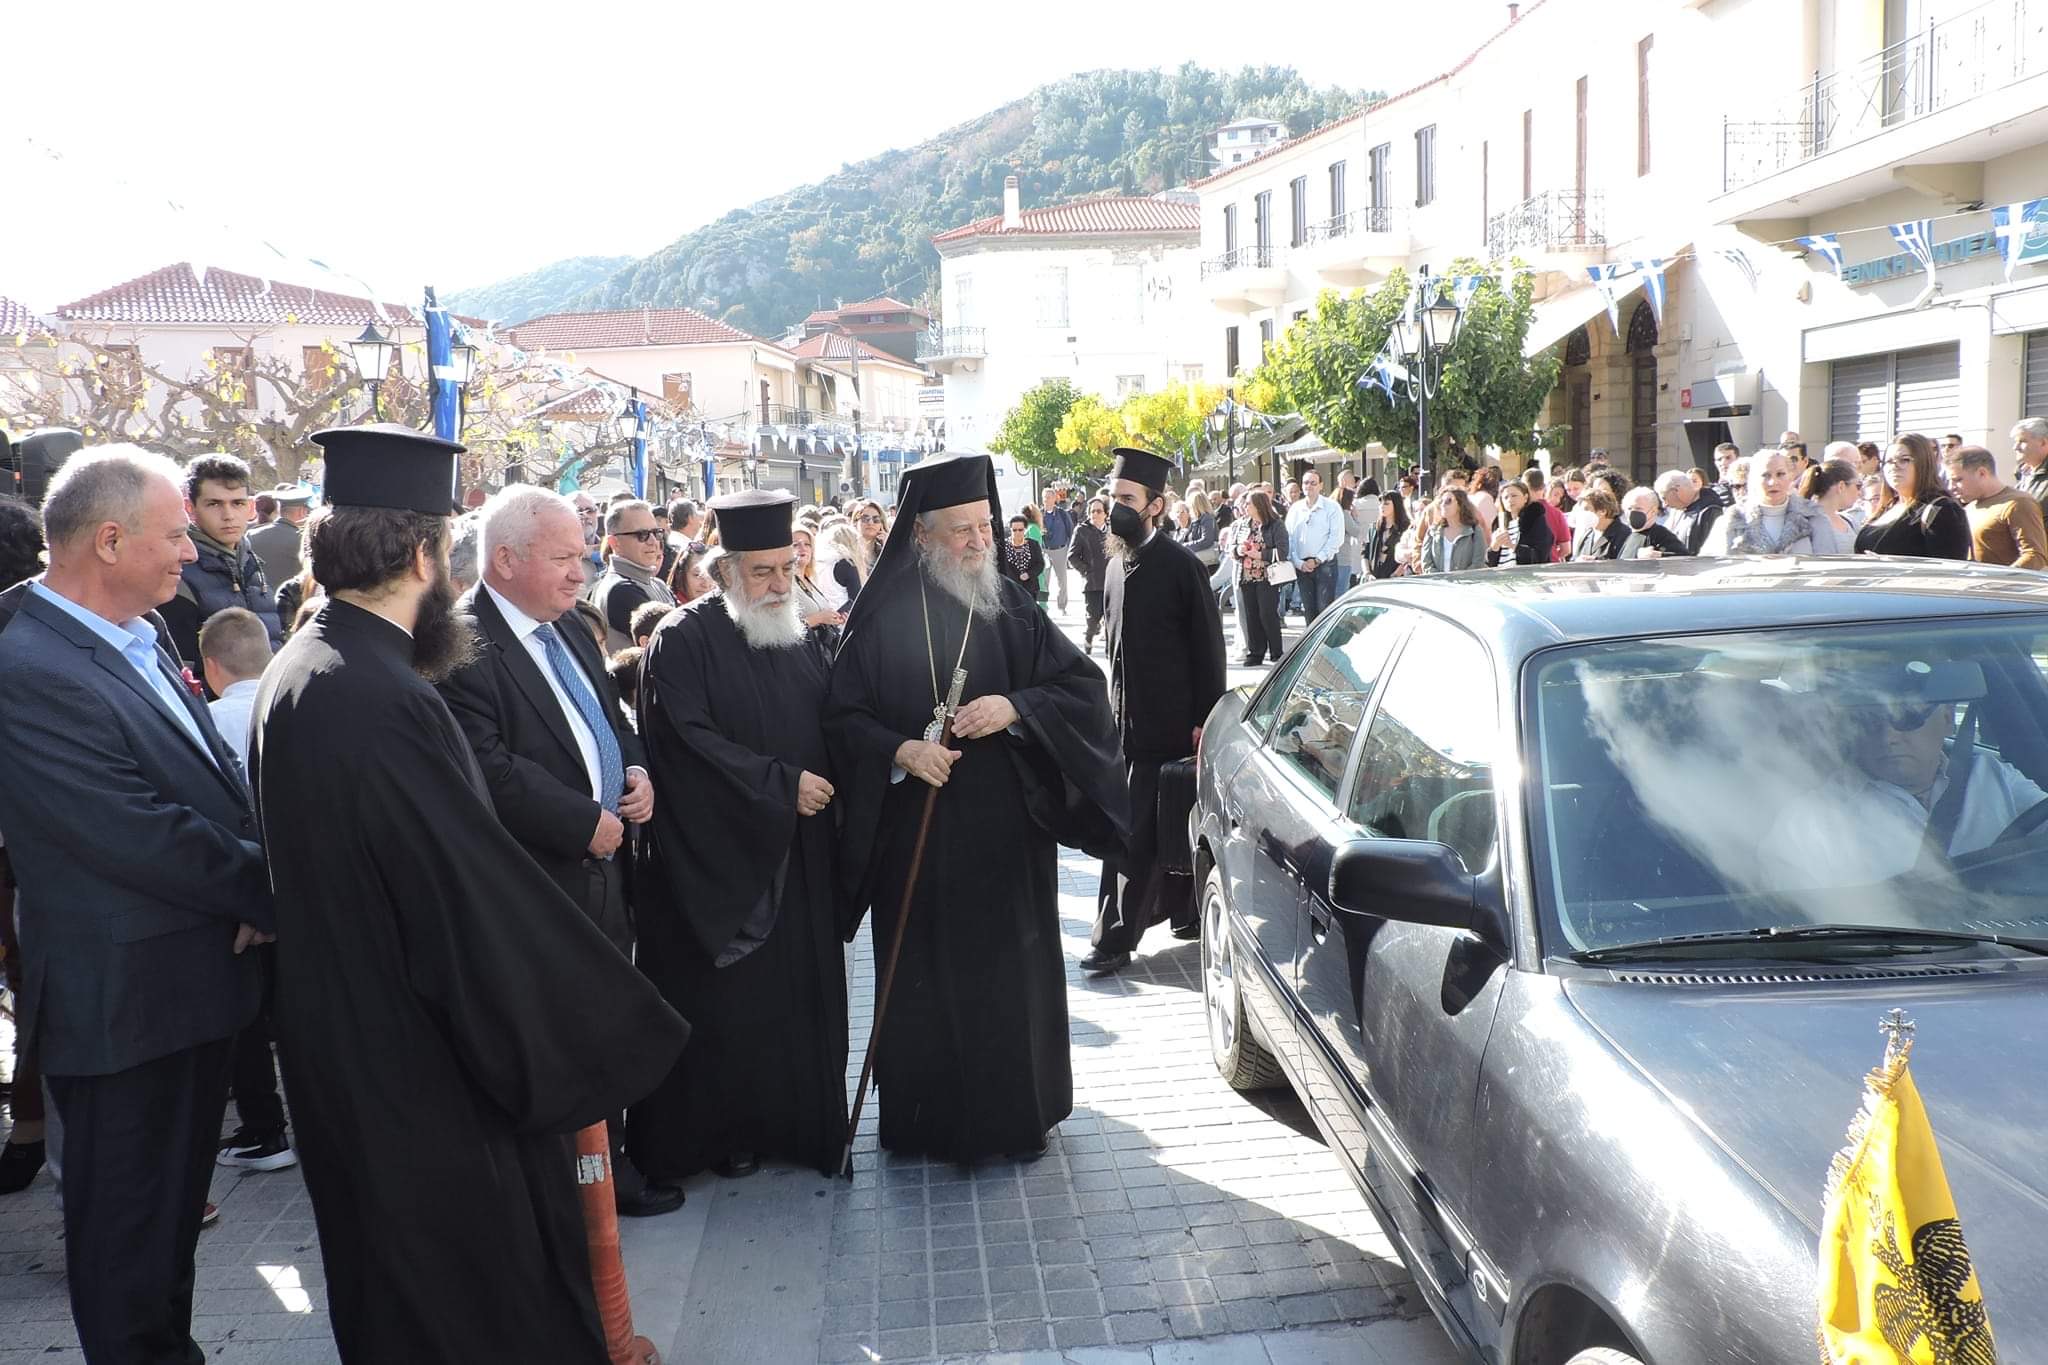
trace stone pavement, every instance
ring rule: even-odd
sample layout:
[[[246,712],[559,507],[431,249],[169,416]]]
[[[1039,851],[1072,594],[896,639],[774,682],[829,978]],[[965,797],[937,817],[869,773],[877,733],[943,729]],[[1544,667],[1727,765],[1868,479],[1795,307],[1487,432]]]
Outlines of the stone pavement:
[[[850,1184],[786,1169],[731,1183],[701,1176],[680,1213],[622,1228],[637,1324],[673,1363],[996,1360],[1009,1365],[1311,1365],[1316,1362],[1424,1365],[1456,1359],[1372,1217],[1293,1095],[1239,1096],[1222,1084],[1208,1058],[1197,949],[1155,930],[1135,965],[1116,978],[1088,980],[1073,965],[1086,950],[1098,870],[1093,860],[1066,850],[1058,868],[1074,1050],[1075,1110],[1040,1163],[972,1168],[877,1157],[871,1107]],[[297,1170],[263,1174],[217,1172],[212,1191],[223,1217],[199,1242],[194,1332],[211,1361],[293,1365],[335,1361],[312,1213]],[[68,1312],[58,1194],[47,1170],[27,1192],[0,1199],[0,1365],[81,1361]],[[872,962],[865,933],[851,951],[855,1073],[871,1016]]]

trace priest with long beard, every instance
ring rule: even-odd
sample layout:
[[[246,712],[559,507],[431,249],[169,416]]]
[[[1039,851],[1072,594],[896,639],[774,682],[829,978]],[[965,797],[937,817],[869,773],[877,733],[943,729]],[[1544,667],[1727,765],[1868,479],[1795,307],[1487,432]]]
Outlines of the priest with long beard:
[[[433,684],[474,656],[476,637],[454,611],[447,514],[459,445],[389,424],[323,431],[329,505],[311,520],[307,545],[326,603],[270,663],[257,696],[249,771],[278,907],[276,1018],[284,1079],[321,1245],[336,1343],[346,1362],[489,1360],[608,1363],[592,1286],[572,1135],[639,1100],[670,1070],[688,1027],[499,823],[469,744]]]
[[[673,1180],[710,1168],[730,1178],[750,1174],[761,1159],[780,1159],[834,1174],[846,1128],[847,995],[838,924],[831,780],[822,727],[827,678],[823,657],[807,635],[795,595],[791,496],[752,490],[714,499],[723,550],[710,569],[719,589],[670,614],[647,645],[639,698],[640,731],[656,786],[688,793],[687,799],[658,806],[653,820],[652,893],[640,902],[641,967],[695,1024],[695,1039],[665,1084],[630,1115],[632,1150],[647,1169]]]
[[[998,1155],[1028,1161],[1045,1153],[1049,1132],[1072,1111],[1072,1081],[1056,867],[1058,845],[1074,845],[1100,856],[1120,848],[1127,821],[1125,780],[1102,674],[1036,606],[1030,594],[995,573],[993,519],[1000,511],[989,457],[961,455],[922,462],[907,473],[889,543],[853,610],[835,663],[825,728],[842,805],[841,874],[851,902],[847,937],[871,909],[877,964],[889,958],[928,792],[938,788],[876,1057],[882,1147],[964,1163]],[[950,745],[936,743],[936,723],[958,669],[966,674]]]

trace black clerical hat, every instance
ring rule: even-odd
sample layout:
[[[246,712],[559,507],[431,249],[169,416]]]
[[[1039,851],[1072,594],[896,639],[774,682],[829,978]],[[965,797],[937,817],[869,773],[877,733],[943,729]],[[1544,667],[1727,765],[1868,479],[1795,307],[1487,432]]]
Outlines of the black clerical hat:
[[[323,500],[330,505],[400,509],[435,515],[449,515],[456,475],[456,458],[466,447],[424,432],[390,422],[358,426],[329,428],[312,434],[325,453],[326,473],[323,489]]]
[[[721,547],[729,551],[772,550],[793,545],[792,517],[795,500],[788,492],[754,489],[712,498],[708,506],[716,513]]]
[[[1164,490],[1173,467],[1172,462],[1154,453],[1137,448],[1117,448],[1112,452],[1115,458],[1111,475],[1112,479],[1128,479],[1155,493]]]
[[[990,501],[992,516],[995,510],[993,469],[990,458],[986,454],[962,453],[923,461],[910,467],[905,473],[899,509],[913,503],[921,513],[982,500]]]

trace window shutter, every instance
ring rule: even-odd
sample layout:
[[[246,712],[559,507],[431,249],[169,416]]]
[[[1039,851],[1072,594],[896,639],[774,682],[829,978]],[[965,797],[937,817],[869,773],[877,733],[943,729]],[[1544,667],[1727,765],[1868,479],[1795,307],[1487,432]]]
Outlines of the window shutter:
[[[1831,370],[1829,439],[1836,440],[1887,442],[1891,437],[1890,357],[1881,355],[1834,362]]]
[[[2024,396],[2022,417],[2048,416],[2048,332],[2036,332],[2025,337]]]
[[[1960,402],[1959,346],[1949,345],[1899,353],[1896,357],[1896,389],[1894,433],[1919,432],[1933,439],[1961,425]]]

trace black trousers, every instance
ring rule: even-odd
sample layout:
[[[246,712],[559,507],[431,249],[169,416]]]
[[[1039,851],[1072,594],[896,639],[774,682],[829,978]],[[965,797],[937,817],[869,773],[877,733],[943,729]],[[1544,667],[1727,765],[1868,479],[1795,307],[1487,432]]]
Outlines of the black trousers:
[[[203,1365],[205,1354],[190,1335],[196,1241],[224,1116],[232,1042],[223,1038],[105,1076],[48,1076],[47,1081],[64,1127],[64,1214],[67,1272],[74,1322],[90,1365]]]
[[[1083,593],[1086,611],[1086,623],[1084,639],[1091,641],[1100,630],[1102,626],[1104,612],[1105,590],[1097,588],[1085,588]]]
[[[1126,761],[1131,805],[1131,829],[1123,857],[1104,858],[1098,892],[1098,912],[1091,935],[1091,946],[1106,952],[1133,951],[1148,928],[1165,920],[1177,927],[1195,924],[1197,915],[1192,877],[1161,869],[1158,860],[1159,832],[1159,761]]]
[[[1278,604],[1278,589],[1270,582],[1241,580],[1238,585],[1238,607],[1242,656],[1244,660],[1255,662],[1267,657],[1278,662],[1283,652],[1283,630]]]
[[[244,950],[255,955],[262,982],[262,1004],[259,1014],[234,1040],[231,1079],[240,1128],[250,1135],[283,1136],[287,1127],[284,1110],[279,1094],[273,1045],[275,1037],[273,1016],[275,983],[275,944],[262,944]]]

